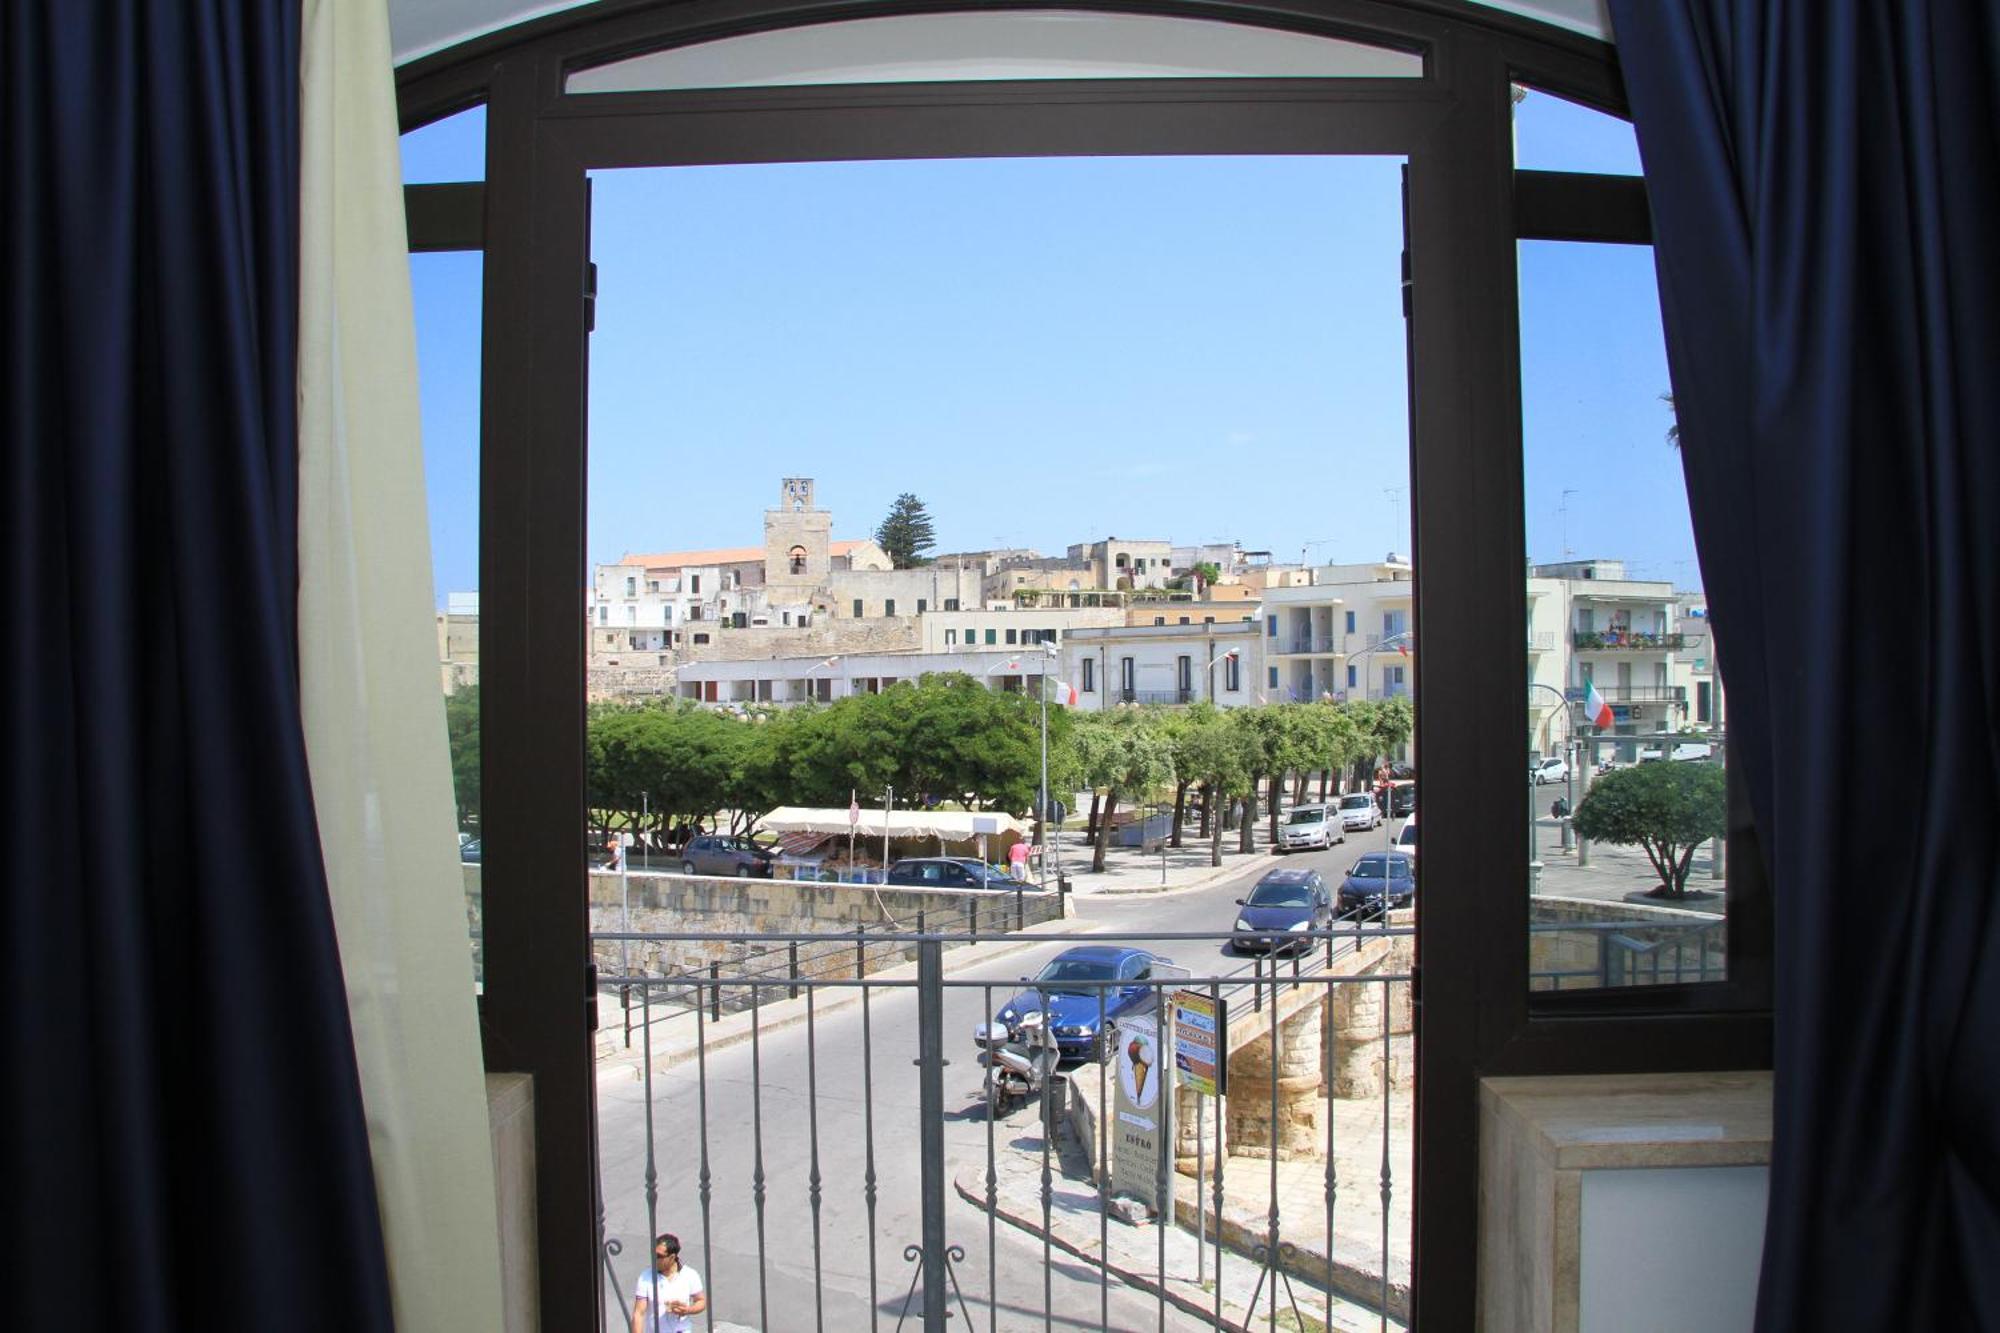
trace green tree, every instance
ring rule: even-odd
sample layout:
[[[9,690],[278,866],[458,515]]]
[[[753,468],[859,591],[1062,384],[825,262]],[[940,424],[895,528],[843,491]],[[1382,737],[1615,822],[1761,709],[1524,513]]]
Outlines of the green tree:
[[[1088,735],[1079,749],[1085,784],[1106,790],[1091,867],[1093,872],[1103,872],[1111,827],[1121,795],[1139,796],[1174,780],[1171,745],[1156,719],[1142,710],[1123,710],[1093,717],[1091,727],[1079,729]]]
[[[1209,828],[1211,866],[1221,866],[1224,811],[1228,803],[1250,793],[1256,745],[1247,729],[1231,721],[1230,715],[1209,708],[1204,714],[1189,710],[1189,716],[1175,734],[1173,755],[1177,777],[1201,782],[1210,811]]]
[[[875,534],[878,543],[889,556],[895,569],[909,569],[929,562],[927,554],[935,545],[934,525],[922,501],[915,494],[904,492],[897,497]]]
[[[1726,782],[1722,766],[1697,762],[1653,762],[1611,772],[1596,779],[1572,817],[1577,835],[1612,844],[1642,846],[1661,880],[1657,895],[1674,898],[1684,897],[1692,853],[1702,841],[1723,836],[1726,830]]]
[[[462,687],[444,699],[448,743],[458,821],[461,831],[477,833],[480,823],[481,774],[480,717],[479,690],[476,685]]]

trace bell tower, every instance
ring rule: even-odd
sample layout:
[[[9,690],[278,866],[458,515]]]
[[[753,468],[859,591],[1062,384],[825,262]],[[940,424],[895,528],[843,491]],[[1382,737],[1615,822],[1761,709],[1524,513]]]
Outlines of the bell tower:
[[[765,583],[770,589],[802,592],[825,583],[830,572],[830,513],[814,507],[814,479],[793,477],[782,479],[778,507],[765,511]]]

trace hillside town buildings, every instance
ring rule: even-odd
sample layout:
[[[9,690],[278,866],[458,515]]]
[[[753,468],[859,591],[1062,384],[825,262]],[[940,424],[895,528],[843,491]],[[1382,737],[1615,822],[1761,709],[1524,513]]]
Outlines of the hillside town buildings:
[[[757,546],[631,554],[594,569],[584,609],[590,699],[670,697],[719,706],[830,701],[934,672],[963,671],[995,688],[1036,690],[1044,670],[1078,692],[1075,707],[1369,700],[1409,697],[1416,681],[1414,563],[1396,552],[1368,563],[1282,565],[1235,542],[1200,544],[1109,537],[1072,544],[1058,557],[1023,548],[951,552],[902,570],[872,538],[834,538],[832,512],[817,505],[813,478],[784,478]],[[1596,736],[1600,758],[1632,762],[1652,735],[1692,729],[1720,733],[1726,713],[1703,596],[1665,581],[1632,579],[1619,559],[1595,558],[1526,566],[1527,744],[1538,755]],[[441,676],[446,692],[477,681],[477,595],[453,593],[437,618]],[[1602,730],[1583,720],[1581,702],[1593,688],[1611,714]]]

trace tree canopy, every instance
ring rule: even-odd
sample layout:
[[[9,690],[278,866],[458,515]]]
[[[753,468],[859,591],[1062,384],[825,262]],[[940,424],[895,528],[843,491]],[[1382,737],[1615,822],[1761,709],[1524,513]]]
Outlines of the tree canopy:
[[[1726,830],[1726,778],[1720,764],[1658,761],[1614,771],[1596,778],[1572,819],[1577,835],[1612,844],[1641,846],[1652,863],[1668,896],[1683,897],[1693,851],[1702,841],[1723,836]]]
[[[907,569],[928,563],[928,554],[935,546],[934,524],[923,502],[914,494],[906,492],[898,495],[875,534],[876,541],[888,555],[895,569]]]
[[[480,822],[481,776],[480,707],[478,686],[463,686],[444,699],[448,743],[459,826],[463,831],[476,832]]]

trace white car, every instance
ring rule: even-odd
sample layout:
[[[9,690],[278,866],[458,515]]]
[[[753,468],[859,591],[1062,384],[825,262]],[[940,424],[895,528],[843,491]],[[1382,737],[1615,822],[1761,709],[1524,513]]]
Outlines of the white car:
[[[1356,792],[1343,795],[1340,801],[1339,810],[1342,827],[1344,831],[1373,830],[1381,823],[1380,809],[1372,795],[1366,792]]]
[[[1683,762],[1711,759],[1713,753],[1711,745],[1705,742],[1683,742],[1675,745],[1669,755],[1664,756],[1661,745],[1651,745],[1640,750],[1638,756],[1639,762],[1659,761],[1664,757]]]
[[[1569,776],[1569,768],[1566,760],[1560,756],[1548,756],[1530,767],[1530,778],[1535,785],[1567,781]]]
[[[1280,829],[1280,849],[1286,851],[1329,848],[1335,840],[1327,806],[1314,804],[1294,806],[1288,813]]]

